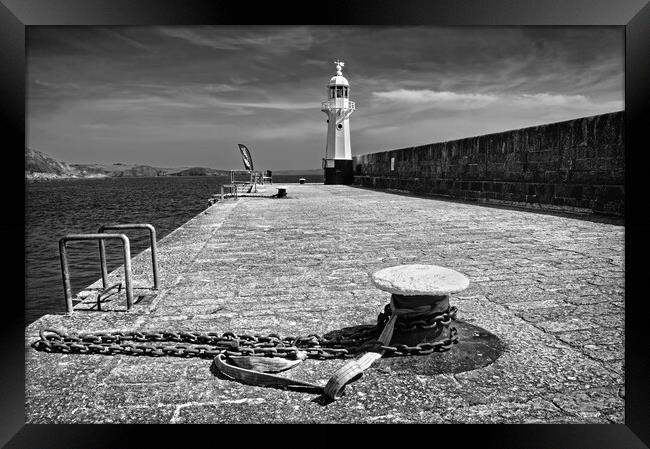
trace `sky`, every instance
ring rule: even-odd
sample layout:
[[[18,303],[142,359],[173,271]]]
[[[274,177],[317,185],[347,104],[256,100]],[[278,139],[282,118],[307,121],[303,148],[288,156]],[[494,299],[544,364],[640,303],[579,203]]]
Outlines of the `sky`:
[[[492,27],[242,26],[140,27],[34,26],[27,28],[27,145],[68,163],[137,163],[162,167],[201,166],[226,169],[243,169],[238,142],[250,148],[256,169],[319,169],[325,153],[327,123],[319,105],[327,98],[326,85],[335,72],[335,59],[344,60],[343,74],[350,82],[350,99],[357,103],[350,120],[352,156],[468,137],[624,110],[624,31],[622,27]]]

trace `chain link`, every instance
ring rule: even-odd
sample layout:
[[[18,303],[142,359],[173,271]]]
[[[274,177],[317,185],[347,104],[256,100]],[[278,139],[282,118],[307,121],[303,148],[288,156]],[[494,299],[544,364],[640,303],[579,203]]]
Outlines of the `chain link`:
[[[40,351],[50,352],[111,355],[117,354],[159,357],[163,356],[213,358],[220,354],[231,356],[259,356],[295,359],[299,356],[299,351],[306,353],[309,358],[315,359],[350,358],[362,352],[376,350],[385,350],[384,356],[426,355],[435,352],[447,351],[458,342],[457,329],[448,325],[456,318],[457,309],[453,306],[443,313],[437,313],[415,320],[406,320],[400,315],[394,328],[399,331],[408,331],[416,329],[431,329],[435,327],[447,328],[449,333],[447,338],[432,343],[426,342],[411,346],[401,344],[390,346],[381,344],[377,339],[392,314],[391,305],[387,305],[377,319],[377,325],[361,326],[354,330],[344,331],[333,337],[325,337],[315,334],[297,337],[281,337],[276,334],[260,335],[236,334],[232,332],[226,332],[220,335],[215,332],[198,332],[142,331],[82,333],[75,335],[53,330],[40,330],[40,339],[33,344],[34,348]],[[185,343],[190,344],[161,344],[162,342]]]

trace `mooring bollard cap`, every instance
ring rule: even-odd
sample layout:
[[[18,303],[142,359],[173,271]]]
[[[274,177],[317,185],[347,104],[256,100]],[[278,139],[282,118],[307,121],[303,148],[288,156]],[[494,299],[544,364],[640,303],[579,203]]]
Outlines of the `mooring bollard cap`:
[[[424,295],[443,295],[464,290],[469,286],[469,279],[461,273],[451,269],[434,265],[410,264],[412,265],[402,265],[386,268],[375,272],[372,276],[372,281],[374,285],[380,289],[394,294],[407,296]]]

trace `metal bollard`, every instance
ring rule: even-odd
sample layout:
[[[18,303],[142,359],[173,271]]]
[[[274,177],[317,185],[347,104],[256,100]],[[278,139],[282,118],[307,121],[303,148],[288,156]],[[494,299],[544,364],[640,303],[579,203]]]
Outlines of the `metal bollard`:
[[[367,369],[389,349],[397,352],[398,346],[390,347],[394,332],[398,330],[397,325],[403,320],[407,322],[404,330],[419,340],[417,329],[421,324],[423,328],[434,327],[436,339],[442,330],[440,326],[448,326],[453,318],[449,304],[449,294],[463,290],[469,285],[469,280],[463,275],[453,270],[433,265],[401,265],[380,270],[372,275],[372,282],[380,289],[391,293],[390,316],[386,318],[381,333],[377,339],[381,346],[366,352],[339,368],[330,378],[324,388],[324,393],[333,400],[339,397],[347,384],[354,381],[363,375],[363,371]],[[451,330],[450,337],[444,344],[453,344]],[[408,347],[419,343],[415,341],[408,345],[401,345]],[[429,318],[433,320],[430,326],[427,322]]]

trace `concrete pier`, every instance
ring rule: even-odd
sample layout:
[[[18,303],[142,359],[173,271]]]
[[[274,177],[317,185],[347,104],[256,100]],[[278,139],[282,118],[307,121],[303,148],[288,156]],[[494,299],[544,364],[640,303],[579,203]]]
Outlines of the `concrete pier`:
[[[571,218],[393,194],[340,185],[288,184],[286,199],[248,198],[218,202],[157,243],[161,288],[155,296],[145,297],[126,313],[124,297],[95,311],[84,311],[92,302],[81,302],[72,316],[61,314],[44,316],[26,328],[26,423],[191,423],[344,422],[489,423],[624,423],[624,227]],[[41,328],[62,329],[68,332],[134,330],[203,331],[292,335],[322,334],[347,327],[373,323],[391,295],[372,286],[370,274],[389,265],[436,264],[459,271],[470,279],[470,287],[450,299],[458,309],[458,322],[484,329],[499,337],[505,351],[488,366],[454,372],[433,373],[414,368],[408,357],[379,360],[335,402],[327,404],[316,394],[245,385],[215,376],[208,359],[41,353],[31,347]],[[288,376],[323,384],[345,359],[308,360],[288,372]],[[148,251],[133,258],[134,296],[151,293],[152,275]],[[109,284],[120,281],[120,268],[109,275]],[[449,357],[449,352],[422,357]],[[100,280],[88,288],[90,292],[100,287]]]

